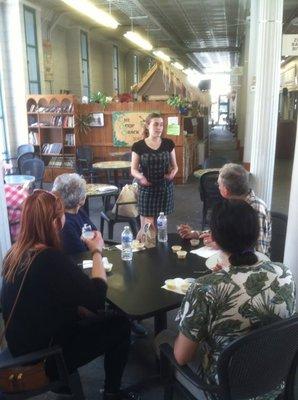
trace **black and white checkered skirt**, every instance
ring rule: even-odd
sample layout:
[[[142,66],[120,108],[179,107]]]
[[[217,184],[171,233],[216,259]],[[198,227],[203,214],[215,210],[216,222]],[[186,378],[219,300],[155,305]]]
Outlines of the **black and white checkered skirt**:
[[[157,217],[161,211],[167,215],[172,213],[174,209],[173,184],[174,183],[166,180],[162,185],[152,186],[147,187],[139,186],[138,203],[139,212],[141,216],[151,216]]]

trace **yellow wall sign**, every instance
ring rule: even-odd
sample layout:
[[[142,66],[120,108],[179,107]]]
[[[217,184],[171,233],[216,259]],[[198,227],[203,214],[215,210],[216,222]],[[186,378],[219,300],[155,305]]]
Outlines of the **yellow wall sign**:
[[[149,114],[149,112],[112,112],[113,137],[113,142],[114,146],[121,147],[129,147],[135,142],[142,139],[142,134],[146,118]]]

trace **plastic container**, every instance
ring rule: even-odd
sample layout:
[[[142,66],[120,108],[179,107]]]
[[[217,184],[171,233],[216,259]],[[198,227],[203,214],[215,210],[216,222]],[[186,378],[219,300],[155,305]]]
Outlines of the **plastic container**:
[[[157,219],[158,238],[158,242],[160,242],[164,243],[168,241],[167,226],[167,218],[164,214],[164,212],[160,212],[160,214],[158,218]]]
[[[121,255],[122,260],[127,261],[131,261],[132,259],[133,254],[132,253],[132,248],[133,236],[129,226],[125,226],[121,236],[121,242],[122,246]]]

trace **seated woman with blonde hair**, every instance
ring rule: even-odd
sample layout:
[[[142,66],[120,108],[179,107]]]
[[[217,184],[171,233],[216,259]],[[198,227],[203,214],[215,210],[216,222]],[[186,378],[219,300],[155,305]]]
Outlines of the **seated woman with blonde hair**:
[[[126,317],[107,313],[103,311],[107,290],[106,275],[102,262],[102,250],[104,243],[100,233],[96,231],[92,240],[85,239],[85,243],[92,254],[93,262],[90,278],[62,252],[59,232],[63,227],[65,219],[63,203],[58,196],[43,190],[37,190],[25,200],[22,216],[20,233],[17,240],[5,257],[3,267],[3,285],[1,299],[5,324],[10,319],[6,332],[8,347],[14,357],[55,345],[61,346],[66,365],[70,373],[101,355],[105,354],[105,378],[104,399],[116,399],[127,398],[120,390],[121,379],[128,355],[130,339],[130,326]],[[57,371],[52,363],[46,361],[46,371],[51,378],[55,378]],[[84,316],[79,312],[86,309],[92,312],[92,318]],[[16,305],[12,315],[11,314],[14,303]]]

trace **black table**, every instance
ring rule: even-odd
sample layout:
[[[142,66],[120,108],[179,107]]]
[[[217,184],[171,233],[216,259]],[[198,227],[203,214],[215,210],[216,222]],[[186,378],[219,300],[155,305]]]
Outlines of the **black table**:
[[[108,196],[115,196],[118,194],[119,190],[117,186],[112,185],[108,184],[96,183],[95,184],[91,183],[90,184],[86,184],[86,200],[84,206],[84,208],[88,215],[89,215],[89,198],[92,197],[101,197],[103,198],[103,202],[104,208],[105,210],[105,202]]]
[[[111,304],[125,313],[133,319],[139,320],[151,317],[155,317],[155,335],[167,327],[167,312],[180,306],[183,296],[173,292],[168,291],[162,288],[166,279],[178,277],[184,278],[191,277],[197,278],[210,272],[205,265],[206,259],[190,253],[188,253],[186,259],[180,260],[175,253],[172,252],[171,247],[174,244],[180,244],[185,250],[190,251],[192,248],[189,241],[183,240],[176,234],[169,234],[169,239],[167,244],[158,243],[156,248],[141,251],[133,253],[133,258],[132,262],[125,262],[121,260],[121,252],[117,249],[109,250],[105,250],[104,254],[113,265],[112,272],[108,274],[108,284],[107,301]],[[88,252],[73,256],[75,262],[79,264],[85,259],[91,259],[91,254]],[[91,269],[85,271],[90,273]]]

